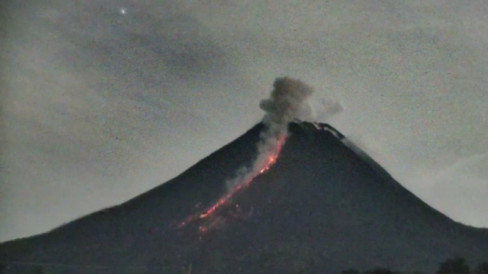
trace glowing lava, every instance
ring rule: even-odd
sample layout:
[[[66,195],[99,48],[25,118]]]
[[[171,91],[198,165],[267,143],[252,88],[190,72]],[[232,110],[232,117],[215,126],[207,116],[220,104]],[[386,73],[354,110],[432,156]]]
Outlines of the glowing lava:
[[[259,175],[264,173],[270,169],[276,162],[278,157],[286,138],[286,134],[281,134],[276,140],[276,142],[272,149],[266,153],[268,154],[263,160],[259,160],[260,156],[255,163],[252,172],[246,176],[243,177],[240,183],[230,190],[226,195],[221,198],[210,207],[198,215],[191,215],[188,217],[178,225],[178,229],[197,219],[204,219],[209,217],[221,207],[225,204],[228,203],[232,196],[248,185]],[[201,227],[199,230],[202,231]]]

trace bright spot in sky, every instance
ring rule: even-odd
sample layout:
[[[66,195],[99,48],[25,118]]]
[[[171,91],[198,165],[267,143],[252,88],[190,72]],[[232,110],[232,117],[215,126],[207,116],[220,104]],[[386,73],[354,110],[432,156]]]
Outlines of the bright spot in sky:
[[[125,8],[120,8],[119,12],[120,10],[120,14],[125,15],[127,11],[126,10]]]

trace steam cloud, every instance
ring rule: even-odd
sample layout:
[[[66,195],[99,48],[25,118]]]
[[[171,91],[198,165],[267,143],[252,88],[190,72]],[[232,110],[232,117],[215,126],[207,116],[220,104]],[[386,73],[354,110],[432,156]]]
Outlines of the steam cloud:
[[[311,113],[311,109],[306,100],[313,92],[312,88],[299,80],[286,77],[275,79],[270,98],[260,101],[260,108],[266,112],[263,121],[265,128],[261,133],[259,142],[257,143],[258,155],[251,168],[241,168],[238,172],[235,178],[227,182],[227,187],[234,188],[237,184],[248,181],[258,174],[267,164],[272,156],[277,157],[282,144],[286,138],[288,131],[288,123],[297,118],[306,118]]]
[[[312,106],[314,120],[319,121],[325,121],[329,119],[334,116],[338,115],[344,111],[344,107],[342,103],[335,101],[322,98],[314,103],[316,104]]]
[[[263,122],[267,128],[263,133],[273,133],[268,137],[278,137],[275,134],[283,133],[287,131],[287,127],[288,123],[299,116],[310,113],[310,107],[306,104],[306,100],[313,92],[312,88],[299,80],[286,77],[276,79],[274,83],[274,88],[269,99],[262,100],[260,106],[266,113],[264,117]],[[264,141],[267,139],[265,135]]]

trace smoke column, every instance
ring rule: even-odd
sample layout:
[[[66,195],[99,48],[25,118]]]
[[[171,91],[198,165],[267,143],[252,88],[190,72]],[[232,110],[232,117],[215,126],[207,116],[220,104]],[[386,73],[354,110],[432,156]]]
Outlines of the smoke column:
[[[259,142],[257,144],[258,155],[251,168],[243,168],[239,170],[236,177],[226,183],[230,190],[243,182],[248,182],[259,173],[263,173],[266,170],[275,162],[288,134],[288,123],[294,119],[310,113],[310,107],[305,100],[313,93],[313,89],[299,80],[286,77],[275,79],[270,98],[260,101],[260,108],[266,112],[263,121],[265,128],[261,133]]]
[[[263,119],[265,127],[260,135],[260,139],[257,144],[258,156],[250,168],[241,168],[233,179],[226,182],[228,188],[227,193],[211,206],[204,211],[197,215],[190,215],[177,226],[179,228],[183,227],[197,219],[203,219],[209,217],[217,210],[231,199],[234,194],[247,185],[257,176],[268,170],[276,161],[288,134],[288,123],[304,113],[311,113],[310,108],[306,103],[306,99],[313,93],[312,89],[301,81],[286,77],[275,79],[273,88],[270,98],[261,101],[260,106],[266,113]],[[199,227],[201,232],[208,231],[208,227],[204,226]]]

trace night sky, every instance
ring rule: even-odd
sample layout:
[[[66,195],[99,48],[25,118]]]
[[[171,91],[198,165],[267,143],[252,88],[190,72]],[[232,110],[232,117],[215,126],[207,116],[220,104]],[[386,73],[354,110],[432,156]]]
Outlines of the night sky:
[[[485,1],[309,1],[164,1],[148,0],[140,1],[2,0],[0,24],[0,86],[1,90],[0,175],[0,241],[41,233],[98,209],[120,203],[174,177],[201,159],[242,134],[262,118],[259,101],[268,97],[275,77],[288,76],[300,79],[316,89],[310,100],[317,121],[329,122],[383,165],[400,183],[431,205],[457,221],[476,226],[488,227],[488,87],[488,6]]]

